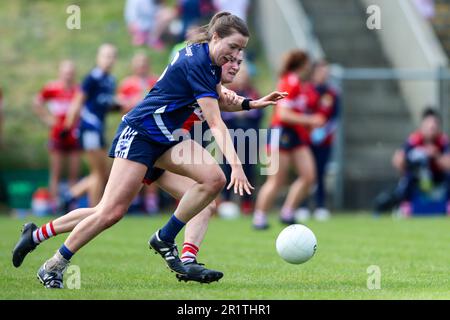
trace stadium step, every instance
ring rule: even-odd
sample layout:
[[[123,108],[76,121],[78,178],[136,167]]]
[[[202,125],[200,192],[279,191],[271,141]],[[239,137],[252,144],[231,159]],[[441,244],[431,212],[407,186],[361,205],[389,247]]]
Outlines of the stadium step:
[[[391,164],[391,159],[394,151],[401,146],[413,128],[412,121],[396,81],[378,80],[346,80],[342,83],[343,93],[343,104],[342,108],[344,148],[343,152],[344,160],[344,207],[349,208],[368,208],[379,191],[396,182],[397,175]],[[344,0],[340,1],[330,0],[302,0],[302,4],[311,21],[313,29],[321,44],[328,60],[333,63],[337,63],[346,68],[387,68],[391,67],[375,32],[366,28],[366,9],[360,0]]]

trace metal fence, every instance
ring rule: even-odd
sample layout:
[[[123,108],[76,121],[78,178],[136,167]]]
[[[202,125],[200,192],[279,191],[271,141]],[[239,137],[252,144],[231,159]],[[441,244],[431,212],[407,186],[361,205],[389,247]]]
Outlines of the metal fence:
[[[368,68],[344,68],[338,65],[332,65],[331,82],[340,91],[342,110],[335,142],[333,156],[327,171],[329,180],[333,190],[332,195],[332,204],[335,209],[349,208],[348,201],[349,195],[344,193],[357,192],[356,188],[346,186],[346,183],[350,180],[347,167],[350,159],[346,159],[346,149],[352,147],[348,132],[353,123],[346,123],[346,119],[351,118],[355,108],[349,110],[345,107],[352,103],[352,95],[355,91],[349,92],[346,88],[350,82],[359,82],[362,86],[365,82],[369,87],[383,81],[390,81],[396,85],[398,94],[405,102],[406,111],[409,113],[409,117],[397,125],[402,126],[408,126],[412,128],[417,127],[419,118],[415,115],[420,114],[420,110],[413,110],[410,103],[408,103],[408,97],[401,86],[410,82],[427,82],[433,85],[435,92],[428,92],[433,98],[430,104],[437,108],[441,115],[442,119],[442,128],[445,133],[449,134],[450,118],[450,113],[449,109],[450,103],[449,89],[450,71],[446,68],[437,68],[434,70],[412,69]],[[396,180],[396,176],[390,164],[390,158],[386,158],[384,166],[394,174],[390,180]],[[401,147],[401,143],[407,139],[405,135],[399,142],[398,147]],[[383,123],[379,123],[380,130],[386,130]],[[367,117],[372,115],[369,111]]]

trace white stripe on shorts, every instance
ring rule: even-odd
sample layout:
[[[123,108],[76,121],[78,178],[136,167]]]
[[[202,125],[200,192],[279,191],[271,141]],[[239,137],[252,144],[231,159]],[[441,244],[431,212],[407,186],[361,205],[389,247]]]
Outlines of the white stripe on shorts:
[[[120,136],[116,145],[115,152],[115,157],[117,157],[127,159],[128,154],[133,140],[135,136],[139,133],[128,126],[123,129],[123,130]]]

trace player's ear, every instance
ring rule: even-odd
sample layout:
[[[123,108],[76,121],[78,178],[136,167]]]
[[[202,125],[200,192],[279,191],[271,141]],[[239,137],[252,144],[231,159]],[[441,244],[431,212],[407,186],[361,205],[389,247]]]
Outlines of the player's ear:
[[[212,38],[211,39],[216,42],[220,40],[221,39],[217,32],[215,32],[212,34]]]

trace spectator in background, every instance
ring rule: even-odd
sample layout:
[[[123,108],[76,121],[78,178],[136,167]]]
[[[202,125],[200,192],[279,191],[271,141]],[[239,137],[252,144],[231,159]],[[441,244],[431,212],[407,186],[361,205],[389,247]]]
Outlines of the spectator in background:
[[[428,108],[423,111],[422,120],[419,129],[411,134],[408,138],[402,149],[395,152],[392,161],[394,167],[400,172],[401,176],[400,180],[393,192],[385,192],[380,194],[375,200],[375,212],[378,213],[392,209],[397,206],[401,205],[402,212],[407,214],[411,213],[411,201],[413,200],[414,192],[418,189],[424,192],[429,192],[437,186],[443,184],[446,188],[447,194],[447,205],[449,201],[450,189],[449,177],[450,169],[450,147],[448,137],[441,130],[441,122],[439,114],[433,108]],[[447,206],[447,212],[449,212],[449,206]]]
[[[325,203],[326,199],[325,180],[326,168],[330,158],[332,150],[332,145],[337,127],[340,105],[339,97],[336,91],[328,84],[329,76],[329,66],[327,62],[322,60],[316,63],[313,68],[311,79],[313,85],[319,96],[317,112],[325,117],[326,121],[323,126],[313,129],[310,134],[310,146],[313,153],[316,166],[316,175],[317,181],[315,193],[315,202],[316,208],[314,212],[314,217],[318,220],[322,221],[328,219],[330,215]],[[304,221],[310,217],[310,213],[307,207],[308,203],[306,200],[302,207],[297,211],[296,216],[297,220]]]
[[[143,53],[136,53],[132,59],[131,66],[133,74],[123,79],[118,88],[117,98],[121,105],[123,114],[125,114],[138,104],[153,87],[159,78],[151,73],[150,65],[148,57]],[[150,185],[146,185],[143,189],[145,196],[144,204],[146,212],[151,213],[155,213],[159,211],[159,201],[158,188],[154,183]]]
[[[256,134],[260,126],[260,122],[264,113],[259,109],[251,109],[253,110],[230,113],[231,112],[222,112],[222,118],[229,129],[237,130],[241,129],[245,132],[248,130],[255,130]],[[233,82],[227,85],[227,87],[235,92],[239,95],[255,100],[259,99],[260,96],[258,92],[253,86],[245,63],[241,65],[239,73],[236,76]],[[243,161],[243,168],[246,175],[252,185],[255,185],[255,172],[254,174],[256,163],[252,164],[250,160],[255,156],[251,153],[248,141],[245,145],[245,159],[241,157],[241,161]],[[251,195],[244,194],[241,205],[241,209],[244,214],[250,214],[253,209],[253,200]],[[225,188],[222,193],[223,201],[230,201],[231,197],[231,190]],[[231,169],[228,164],[224,164],[222,167],[228,182],[231,174]],[[243,55],[237,59],[243,60]],[[234,142],[236,149],[236,138]]]
[[[176,17],[177,13],[174,9],[165,5],[163,0],[127,0],[125,7],[125,18],[129,31],[132,36],[132,41],[133,45],[138,46],[147,45],[156,50],[160,50],[164,49],[164,44],[161,39],[161,37],[171,23]]]
[[[116,83],[115,79],[110,73],[115,63],[117,52],[116,46],[110,44],[102,44],[99,48],[97,54],[96,65],[84,79],[81,86],[81,90],[75,96],[65,121],[66,128],[72,127],[79,117],[80,121],[79,137],[81,146],[87,157],[90,172],[89,176],[81,181],[70,190],[65,196],[66,207],[78,196],[83,193],[87,187],[89,206],[95,206],[101,199],[108,175],[109,170],[107,160],[105,137],[105,117],[108,111],[119,106],[119,102],[114,99]],[[80,185],[84,186],[82,189]]]
[[[431,20],[435,15],[435,5],[434,0],[414,0],[414,3],[417,10],[421,15],[421,16],[427,20]]]
[[[73,186],[77,182],[79,173],[80,163],[80,148],[76,131],[78,126],[75,120],[68,128],[64,125],[71,102],[79,90],[79,85],[75,82],[76,71],[75,64],[70,60],[63,60],[59,66],[59,74],[58,79],[47,83],[35,97],[33,103],[33,110],[38,116],[50,129],[49,136],[50,177],[49,186],[49,190],[55,205],[60,195],[59,188],[64,160],[68,160],[68,180],[69,186]]]
[[[215,7],[218,11],[227,11],[239,17],[245,21],[247,21],[247,17],[249,5],[249,0],[213,0],[213,3]]]
[[[178,17],[179,15],[182,25],[182,29],[179,41],[183,41],[187,39],[187,32],[192,26],[196,26],[206,24],[215,13],[215,9],[212,3],[212,0],[178,0],[177,3]]]
[[[138,53],[133,56],[131,63],[132,74],[121,81],[121,82],[118,88],[117,98],[122,107],[122,111],[124,114],[131,110],[136,104],[142,100],[145,96],[153,87],[159,78],[151,72],[149,59],[145,53]]]

